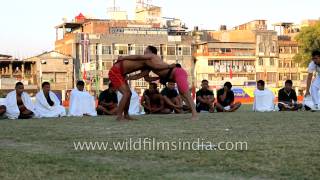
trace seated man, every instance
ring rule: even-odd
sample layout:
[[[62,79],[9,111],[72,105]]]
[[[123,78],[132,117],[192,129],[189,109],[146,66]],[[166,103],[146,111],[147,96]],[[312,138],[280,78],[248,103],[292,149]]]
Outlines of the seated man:
[[[173,82],[168,82],[166,87],[161,91],[161,95],[163,96],[164,102],[164,111],[172,113],[170,112],[174,111],[176,113],[182,113],[183,111],[183,107],[182,100],[177,91],[175,88],[175,83]]]
[[[36,98],[35,109],[37,113],[37,117],[40,118],[45,117],[59,117],[66,116],[66,111],[64,107],[60,105],[60,101],[56,95],[51,91],[50,90],[50,84],[49,82],[45,82],[43,83],[42,84],[42,90],[36,94]]]
[[[85,115],[90,116],[97,116],[97,114],[95,106],[95,102],[94,97],[84,90],[84,82],[82,81],[78,81],[76,87],[76,88],[71,91],[70,102],[69,112],[69,116],[77,116],[81,117]]]
[[[273,92],[268,89],[265,89],[265,83],[263,80],[259,80],[257,83],[257,88],[254,92],[254,98],[253,111],[258,112],[269,112],[274,110],[274,101],[275,97],[273,93]]]
[[[4,115],[6,111],[6,107],[5,98],[1,98],[0,101],[0,116]]]
[[[297,101],[297,96],[295,90],[292,89],[292,86],[293,84],[291,80],[286,80],[285,85],[285,87],[279,90],[278,95],[278,103],[279,111],[297,111],[297,110],[302,108],[302,104],[299,104]]]
[[[7,94],[6,99],[6,116],[10,119],[28,119],[33,117],[35,112],[35,109],[31,99],[29,95],[25,92],[24,91],[24,87],[23,83],[19,82],[17,82],[15,86],[15,90]]]
[[[196,106],[197,112],[205,111],[214,112],[214,95],[212,91],[208,89],[208,80],[202,80],[202,85],[201,83],[202,88],[196,93]]]
[[[141,99],[141,104],[144,108],[145,113],[148,114],[164,114],[172,112],[168,109],[165,109],[164,106],[164,100],[157,88],[157,84],[155,83],[150,83],[149,85],[149,89],[145,90]]]
[[[215,106],[216,106],[217,112],[233,112],[240,108],[241,104],[242,103],[238,102],[234,103],[234,94],[232,90],[231,91],[232,85],[230,82],[226,82],[223,88],[217,91],[217,102]]]
[[[99,96],[98,104],[97,109],[98,116],[99,115],[116,115],[117,113],[118,104],[118,100],[116,91],[117,90],[112,87],[112,83],[109,83],[109,88],[101,93]]]

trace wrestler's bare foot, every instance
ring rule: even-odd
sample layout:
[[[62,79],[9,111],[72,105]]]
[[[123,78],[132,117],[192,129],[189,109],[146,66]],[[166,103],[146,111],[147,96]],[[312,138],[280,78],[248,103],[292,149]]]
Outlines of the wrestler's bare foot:
[[[125,119],[130,121],[134,120],[138,120],[135,118],[130,117],[132,116],[127,115],[124,116]]]
[[[119,121],[128,121],[122,116],[117,116],[116,120]]]
[[[199,120],[199,117],[196,115],[192,116],[191,119],[192,121],[196,121]]]

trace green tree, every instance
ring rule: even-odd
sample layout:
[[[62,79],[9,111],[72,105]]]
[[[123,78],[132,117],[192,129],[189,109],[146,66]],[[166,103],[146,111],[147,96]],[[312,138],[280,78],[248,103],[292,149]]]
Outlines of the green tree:
[[[295,38],[295,39],[298,43],[299,48],[299,52],[295,55],[294,60],[302,65],[306,67],[309,63],[311,58],[311,54],[313,50],[320,50],[320,22],[316,24],[317,25],[307,27],[303,27],[300,32]]]

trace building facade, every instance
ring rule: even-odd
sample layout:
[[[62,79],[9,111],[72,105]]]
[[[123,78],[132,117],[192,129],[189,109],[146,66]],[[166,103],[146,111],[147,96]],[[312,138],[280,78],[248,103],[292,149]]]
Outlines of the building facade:
[[[186,35],[168,35],[168,28],[158,28],[159,24],[155,24],[137,21],[126,21],[104,20],[86,19],[81,21],[70,23],[64,23],[56,27],[58,32],[63,32],[61,39],[58,33],[55,45],[55,50],[62,53],[69,55],[73,58],[75,69],[75,79],[85,79],[89,90],[99,91],[106,88],[109,81],[108,76],[108,71],[116,60],[118,56],[132,55],[137,54],[143,54],[146,47],[150,45],[157,47],[159,56],[167,63],[179,63],[188,70],[190,83],[192,79],[191,77],[193,64],[193,60],[191,52],[192,36]],[[147,83],[143,80],[131,81],[131,85],[140,93],[147,87]]]
[[[27,61],[31,61],[36,63],[36,70],[35,70],[37,81],[37,85],[38,89],[41,89],[42,82],[50,82],[51,88],[52,90],[56,91],[60,91],[72,89],[74,86],[74,78],[73,61],[72,57],[65,55],[55,51],[49,51],[51,52],[46,52],[36,56],[26,59]]]
[[[29,91],[36,91],[37,89],[36,62],[32,60],[19,60],[9,55],[6,55],[0,54],[0,90],[3,91],[9,91],[15,88],[15,83],[19,81],[23,82],[25,89]]]
[[[197,87],[199,87],[202,79],[208,79],[210,85],[219,87],[226,81],[230,81],[237,86],[247,86],[254,83],[258,78],[264,80],[271,86],[276,86],[277,80],[277,72],[278,52],[277,35],[276,31],[268,30],[264,20],[257,20],[233,28],[232,30],[227,30],[225,26],[221,26],[222,28],[218,31],[204,31],[197,35],[202,37],[195,37],[195,39],[200,39],[200,44],[199,42],[195,45],[194,56],[196,60],[195,74],[197,81]]]

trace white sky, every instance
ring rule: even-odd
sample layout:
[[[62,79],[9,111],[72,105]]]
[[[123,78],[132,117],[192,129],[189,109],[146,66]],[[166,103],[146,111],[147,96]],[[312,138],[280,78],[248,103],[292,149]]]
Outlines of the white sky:
[[[1,2],[0,19],[1,24],[0,29],[0,54],[7,54],[19,57],[33,56],[44,51],[48,51],[54,49],[55,31],[54,27],[62,22],[62,18],[66,17],[69,21],[81,12],[85,15],[89,15],[98,18],[108,19],[106,9],[113,4],[113,0],[4,0]],[[203,29],[218,29],[221,24],[225,24],[230,28],[235,26],[256,19],[263,19],[268,20],[269,24],[277,22],[291,22],[298,23],[302,20],[307,19],[318,19],[320,16],[320,0],[306,0],[302,1],[288,0],[198,0],[194,1],[188,0],[153,0],[153,4],[158,5],[162,7],[162,16],[180,18],[191,29],[196,25]],[[116,5],[127,11],[130,19],[134,19],[135,0],[116,0]]]

